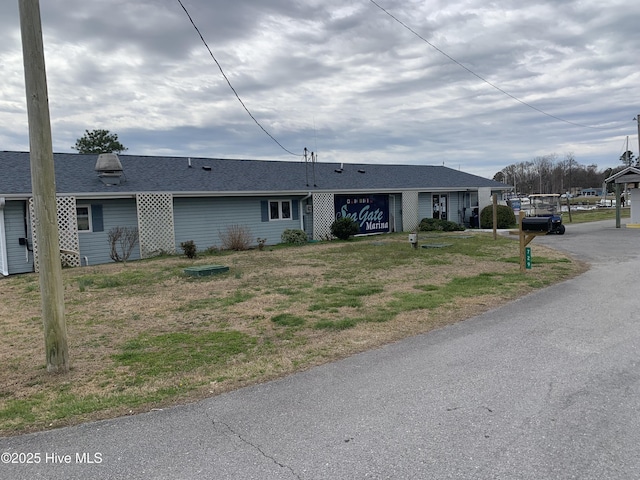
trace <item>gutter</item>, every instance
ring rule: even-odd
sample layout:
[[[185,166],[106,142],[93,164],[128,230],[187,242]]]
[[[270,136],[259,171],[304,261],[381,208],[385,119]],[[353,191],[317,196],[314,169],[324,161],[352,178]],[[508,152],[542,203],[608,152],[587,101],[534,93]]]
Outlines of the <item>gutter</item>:
[[[299,201],[299,212],[300,226],[300,230],[304,230],[304,222],[303,213],[304,215],[303,208],[303,202],[311,197],[312,197],[312,192],[308,192],[308,194]]]
[[[6,243],[6,239],[5,224],[4,215],[5,197],[0,197],[0,274],[3,276],[9,276],[8,265],[8,261]]]

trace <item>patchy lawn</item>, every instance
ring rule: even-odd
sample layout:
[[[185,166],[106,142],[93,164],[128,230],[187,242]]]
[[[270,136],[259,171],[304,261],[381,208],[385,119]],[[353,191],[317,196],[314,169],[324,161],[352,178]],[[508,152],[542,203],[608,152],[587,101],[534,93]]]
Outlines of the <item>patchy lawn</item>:
[[[517,240],[480,233],[458,232],[448,234],[420,233],[420,245],[431,248],[411,248],[404,233],[362,238],[346,242],[331,242],[202,256],[192,261],[180,256],[63,270],[71,369],[68,375],[51,375],[46,372],[37,274],[21,275],[0,279],[0,332],[4,343],[0,356],[0,435],[9,435],[133,413],[196,400],[255,383],[262,382],[463,320],[533,291],[581,273],[587,267],[554,250],[532,243],[534,268],[520,275]],[[211,264],[229,266],[229,272],[206,277],[185,276],[185,267]]]

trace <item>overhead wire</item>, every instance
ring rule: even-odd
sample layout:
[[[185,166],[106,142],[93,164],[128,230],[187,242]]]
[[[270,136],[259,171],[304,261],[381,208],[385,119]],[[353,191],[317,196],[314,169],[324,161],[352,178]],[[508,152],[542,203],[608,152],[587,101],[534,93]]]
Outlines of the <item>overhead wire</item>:
[[[544,111],[522,100],[501,88],[475,72],[463,64],[429,41],[404,22],[387,10],[374,0],[368,0],[374,5],[391,18],[414,35],[454,63],[493,88],[523,105],[540,113],[546,116],[562,122],[576,126],[593,129],[607,130],[615,127],[602,127],[594,126],[573,122],[554,115]]]
[[[184,11],[195,30],[212,58],[218,67],[223,77],[239,102],[247,113],[260,129],[274,141],[281,149],[290,154],[296,156],[301,157],[304,155],[297,154],[284,147],[272,134],[267,131],[251,112],[240,97],[225,73],[221,65],[216,58],[193,19],[181,0],[177,0]]]

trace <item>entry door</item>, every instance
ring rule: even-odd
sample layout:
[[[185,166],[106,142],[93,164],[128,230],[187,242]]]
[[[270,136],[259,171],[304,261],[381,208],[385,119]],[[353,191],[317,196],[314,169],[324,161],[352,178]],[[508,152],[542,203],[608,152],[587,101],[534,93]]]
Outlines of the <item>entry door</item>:
[[[447,220],[447,206],[448,202],[447,199],[447,195],[433,194],[432,198],[433,210],[433,218],[438,219]]]

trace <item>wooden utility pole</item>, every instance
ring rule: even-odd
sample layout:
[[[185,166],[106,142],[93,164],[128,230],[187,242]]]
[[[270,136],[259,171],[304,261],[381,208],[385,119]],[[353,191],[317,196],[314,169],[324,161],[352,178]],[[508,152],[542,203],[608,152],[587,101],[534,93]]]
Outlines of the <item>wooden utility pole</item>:
[[[39,279],[43,317],[47,371],[54,373],[66,373],[69,369],[67,334],[64,313],[64,301],[58,230],[55,176],[43,44],[39,0],[19,0],[19,5],[25,76],[26,95],[29,129],[30,154],[35,231],[38,243],[39,263]]]

